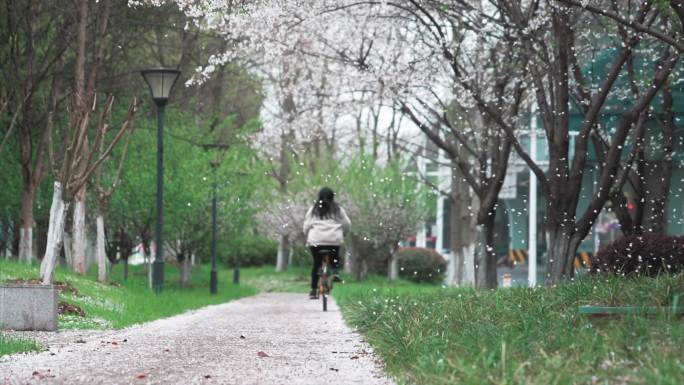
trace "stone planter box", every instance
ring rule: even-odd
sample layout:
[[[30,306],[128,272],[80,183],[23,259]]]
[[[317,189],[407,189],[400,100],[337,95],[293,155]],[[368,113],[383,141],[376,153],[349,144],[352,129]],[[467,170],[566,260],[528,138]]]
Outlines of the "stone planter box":
[[[0,329],[54,331],[58,329],[58,295],[59,289],[53,285],[27,284],[0,284]]]

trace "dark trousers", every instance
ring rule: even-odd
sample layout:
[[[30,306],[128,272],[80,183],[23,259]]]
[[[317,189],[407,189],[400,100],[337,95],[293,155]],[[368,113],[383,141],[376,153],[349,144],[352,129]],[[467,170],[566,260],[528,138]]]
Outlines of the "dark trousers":
[[[339,267],[339,246],[311,246],[310,250],[313,257],[313,266],[311,276],[311,289],[317,289],[318,277],[319,271],[322,264],[322,260],[324,255],[329,255],[330,257],[331,264],[334,270],[337,270]]]

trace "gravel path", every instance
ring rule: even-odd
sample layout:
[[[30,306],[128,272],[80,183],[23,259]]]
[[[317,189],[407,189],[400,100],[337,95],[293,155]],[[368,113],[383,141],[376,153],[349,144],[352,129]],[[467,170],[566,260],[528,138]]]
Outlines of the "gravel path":
[[[358,334],[344,324],[338,307],[331,301],[328,312],[322,312],[320,301],[307,300],[304,294],[269,293],[208,307],[195,311],[118,331],[92,332],[66,332],[35,335],[37,339],[48,345],[48,352],[14,355],[0,358],[0,383],[9,384],[288,384],[394,384],[383,373],[380,363]]]

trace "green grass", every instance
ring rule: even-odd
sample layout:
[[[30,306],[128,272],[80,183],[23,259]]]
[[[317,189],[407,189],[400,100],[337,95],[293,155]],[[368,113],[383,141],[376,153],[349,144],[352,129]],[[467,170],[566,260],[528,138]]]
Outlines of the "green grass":
[[[450,289],[401,281],[390,283],[380,276],[360,283],[348,281],[335,287],[333,293],[347,321],[360,330],[383,358],[389,372],[403,384],[485,384],[500,385],[523,384],[683,384],[684,378],[684,320],[664,313],[646,317],[632,315],[605,319],[591,319],[577,313],[579,305],[636,305],[669,307],[684,303],[684,276],[629,279],[619,278],[602,279],[590,278],[552,288],[518,288],[484,291],[469,289]],[[273,266],[241,269],[241,286],[232,286],[232,270],[221,270],[219,296],[208,295],[208,267],[202,266],[193,271],[193,287],[179,289],[177,268],[168,265],[166,272],[166,290],[157,297],[148,289],[143,267],[131,268],[129,280],[123,282],[121,266],[115,266],[112,280],[122,286],[98,284],[91,276],[82,277],[59,269],[55,280],[69,282],[80,291],[78,295],[62,294],[62,299],[82,307],[88,316],[84,319],[59,319],[62,328],[109,327],[117,328],[179,313],[186,310],[262,291],[307,292],[309,278],[308,267],[292,268],[276,274]],[[32,277],[37,275],[37,268],[13,262],[0,261],[0,281],[14,277]],[[30,341],[19,341],[0,338],[0,354],[40,348]]]
[[[260,292],[286,292],[307,293],[310,287],[311,273],[311,266],[291,266],[286,270],[282,272],[275,272],[275,267],[271,265],[266,266],[245,268],[241,269],[241,282],[254,287],[258,288]],[[341,277],[345,282],[342,284],[335,284],[335,291],[340,287],[351,285],[356,288],[363,287],[370,289],[376,288],[390,287],[396,290],[405,290],[414,292],[420,288],[428,289],[432,289],[436,286],[420,285],[402,280],[396,282],[390,283],[383,277],[375,276],[371,277],[362,283],[354,282],[347,273],[341,271]],[[339,303],[340,297],[336,296]]]
[[[256,288],[263,292],[299,292],[304,293],[308,292],[310,284],[310,267],[291,267],[283,272],[275,273],[275,266],[264,266],[260,267],[241,268],[241,282],[245,284]]]
[[[429,284],[420,284],[401,279],[391,282],[384,277],[380,276],[372,276],[363,281],[345,280],[344,285],[337,285],[334,287],[333,294],[338,305],[343,306],[348,304],[352,301],[358,302],[359,298],[363,296],[376,297],[383,297],[387,295],[396,296],[424,294],[436,293],[444,290],[441,285]]]
[[[0,333],[0,356],[5,355],[19,353],[23,352],[40,350],[41,347],[34,341],[25,339],[10,337]]]
[[[684,321],[664,313],[651,317],[630,316],[593,320],[578,314],[577,306],[590,304],[674,306],[684,292],[684,276],[674,277],[627,279],[621,278],[589,279],[552,288],[518,288],[493,291],[478,291],[470,289],[447,289],[406,284],[392,285],[372,283],[351,284],[337,287],[334,293],[348,322],[357,327],[382,356],[390,373],[404,383],[435,384],[684,384]]]
[[[191,286],[180,289],[178,282],[179,273],[178,268],[167,264],[165,271],[165,285],[163,293],[156,295],[148,286],[144,266],[130,266],[128,280],[123,280],[123,266],[119,264],[113,267],[111,283],[104,284],[97,282],[93,275],[81,276],[59,267],[55,275],[55,281],[68,283],[76,289],[78,293],[61,292],[60,300],[80,307],[86,313],[85,317],[73,315],[61,315],[59,321],[59,329],[120,328],[169,316],[208,305],[226,302],[230,300],[255,294],[257,289],[247,285],[232,285],[232,270],[223,270],[219,272],[220,281],[219,294],[214,296],[209,293],[209,266],[196,266],[193,272]],[[2,260],[0,264],[0,281],[16,278],[38,278],[40,268],[36,265],[28,265],[17,262]]]

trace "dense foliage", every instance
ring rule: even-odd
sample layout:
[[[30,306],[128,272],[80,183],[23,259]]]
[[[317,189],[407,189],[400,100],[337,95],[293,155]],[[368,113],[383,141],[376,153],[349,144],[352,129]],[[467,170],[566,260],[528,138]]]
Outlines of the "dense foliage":
[[[224,40],[204,34],[175,6],[142,7],[133,11],[126,0],[103,2],[80,0],[75,3],[55,2],[4,2],[0,8],[0,37],[7,42],[0,50],[3,55],[0,88],[0,160],[6,167],[0,175],[0,254],[32,262],[45,255],[48,227],[61,221],[49,222],[55,181],[69,181],[63,200],[67,205],[62,256],[71,265],[70,254],[88,244],[85,266],[93,264],[96,216],[104,220],[104,248],[110,261],[126,258],[141,243],[148,254],[153,250],[156,187],[157,129],[156,109],[139,70],[148,67],[173,67],[182,71],[166,109],[164,168],[165,173],[164,232],[169,260],[183,260],[193,255],[201,261],[209,259],[212,191],[215,184],[218,201],[218,237],[236,239],[247,236],[257,207],[256,201],[266,178],[260,159],[250,143],[250,136],[260,129],[259,114],[263,97],[260,80],[236,63],[226,63],[216,68],[211,83],[187,87],[184,83]],[[81,182],[78,200],[87,202],[77,222],[71,194]],[[109,156],[98,158],[114,142],[117,131],[126,122],[128,128]],[[68,162],[67,152],[84,165],[77,167]],[[86,234],[85,240],[72,237],[77,231]],[[69,146],[75,137],[84,145]],[[158,39],[161,35],[167,39],[162,48]],[[87,178],[84,169],[94,170]],[[136,108],[128,109],[134,99]],[[88,114],[81,114],[84,105]],[[62,164],[75,168],[69,171]]]
[[[684,237],[678,236],[671,236],[661,233],[645,233],[634,235],[624,236],[605,246],[597,252],[592,263],[594,272],[603,272],[621,275],[656,275],[662,273],[677,273],[684,270]]]
[[[230,266],[250,267],[255,266],[274,265],[276,261],[277,247],[277,242],[265,236],[245,236],[234,240],[229,238],[223,240],[219,243],[219,247],[226,263]]]

